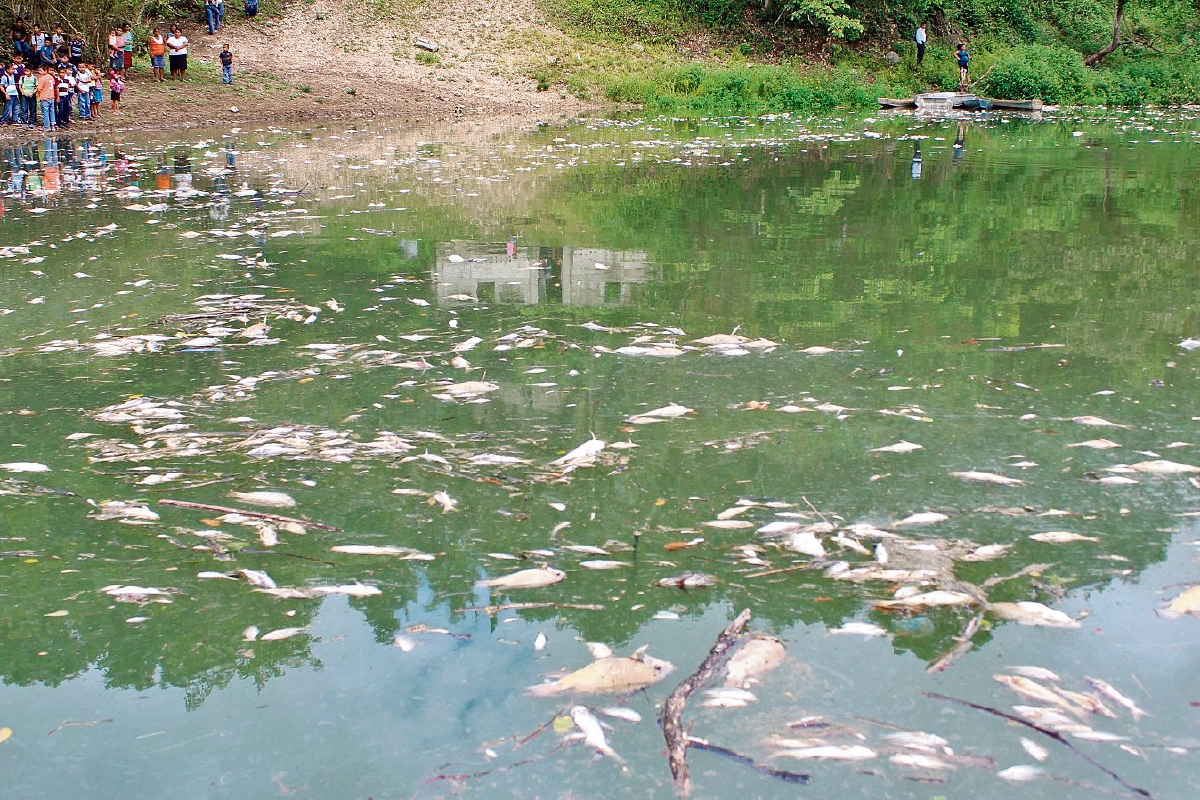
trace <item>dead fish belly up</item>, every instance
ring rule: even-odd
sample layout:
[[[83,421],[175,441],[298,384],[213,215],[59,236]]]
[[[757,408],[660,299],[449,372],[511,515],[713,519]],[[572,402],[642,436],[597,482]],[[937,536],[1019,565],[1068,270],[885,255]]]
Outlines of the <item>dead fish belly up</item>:
[[[633,658],[609,657],[600,659],[557,680],[529,687],[526,691],[533,697],[548,697],[571,693],[587,694],[632,691],[662,681],[674,668],[668,663],[656,660],[652,665]]]
[[[743,688],[748,681],[779,666],[783,661],[786,651],[781,641],[773,637],[761,636],[752,636],[731,657],[726,668],[725,686]]]

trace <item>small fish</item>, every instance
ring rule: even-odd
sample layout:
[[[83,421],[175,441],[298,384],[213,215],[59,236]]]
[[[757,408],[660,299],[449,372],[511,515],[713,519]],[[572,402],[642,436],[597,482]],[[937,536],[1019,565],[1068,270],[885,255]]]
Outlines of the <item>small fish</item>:
[[[786,648],[778,638],[757,634],[749,637],[744,641],[730,659],[726,667],[725,686],[744,688],[749,681],[779,666],[785,658]]]
[[[551,585],[562,581],[567,574],[560,570],[548,567],[539,567],[520,571],[492,579],[477,581],[476,586],[506,589],[514,589],[537,588]]]
[[[936,590],[926,593],[921,593],[898,599],[876,602],[877,606],[885,608],[900,607],[932,607],[971,604],[976,602],[972,596],[964,593],[941,590]]]
[[[663,680],[674,669],[669,663],[656,660],[653,665],[634,658],[609,657],[598,659],[590,664],[557,680],[528,687],[527,692],[534,697],[549,697],[571,693],[585,694],[633,691]]]
[[[398,556],[405,560],[434,560],[434,555],[426,554],[412,548],[392,545],[338,545],[331,548],[331,552],[346,554],[376,556]]]
[[[276,582],[264,571],[249,569],[239,569],[238,571],[247,581],[252,586],[272,589],[277,587]]]
[[[1094,416],[1085,415],[1073,417],[1072,421],[1081,425],[1097,427],[1110,427],[1127,428],[1130,426],[1116,424],[1102,418]]]
[[[613,656],[613,651],[608,645],[598,642],[587,642],[585,644],[592,658],[597,660],[605,658],[609,658]]]
[[[1129,465],[1130,469],[1140,473],[1156,475],[1187,474],[1200,473],[1200,467],[1161,459],[1140,462]]]
[[[457,501],[450,497],[450,495],[444,491],[437,491],[431,495],[427,503],[429,505],[441,505],[443,513],[457,512]]]
[[[1018,715],[1027,720],[1057,732],[1069,732],[1073,734],[1090,731],[1092,729],[1067,716],[1058,709],[1023,705],[1016,705],[1012,708]]]
[[[920,445],[902,440],[894,444],[877,448],[873,448],[870,452],[901,453],[907,453],[922,449],[924,447]]]
[[[635,724],[642,722],[642,716],[636,711],[630,708],[621,706],[623,707],[608,707],[600,710],[600,713],[604,716],[625,721]]]
[[[842,634],[861,635],[869,637],[882,636],[886,635],[887,631],[881,627],[873,623],[861,622],[848,622],[838,628],[827,630],[832,634]]]
[[[922,525],[935,523],[945,521],[949,519],[947,515],[937,512],[919,512],[911,515],[894,523],[894,526],[917,525]]]
[[[867,747],[859,745],[838,746],[832,745],[821,745],[812,747],[784,750],[773,754],[778,757],[784,756],[803,760],[810,759],[835,760],[846,761],[869,760],[877,757],[877,752]]]
[[[933,756],[919,753],[899,753],[889,757],[889,762],[901,766],[913,767],[922,769],[945,770],[952,770],[957,768],[953,765]]]
[[[1039,762],[1043,762],[1049,757],[1049,753],[1048,749],[1037,743],[1025,737],[1020,737],[1020,743],[1023,749],[1033,758]]]
[[[1082,624],[1063,612],[1048,607],[1040,603],[1029,601],[1021,601],[1015,603],[1001,602],[993,603],[988,606],[989,611],[1003,618],[1016,621],[1023,625],[1068,628],[1079,628]]]
[[[546,647],[548,639],[546,635],[542,632],[538,632],[535,638],[533,646],[535,651],[541,651]]]
[[[1001,675],[992,675],[995,680],[1018,694],[1067,711],[1075,712],[1079,709],[1072,703],[1049,689],[1023,676]]]
[[[1106,681],[1088,676],[1084,676],[1083,680],[1098,693],[1116,703],[1130,712],[1136,721],[1149,713],[1138,707],[1134,701],[1122,693]]]
[[[757,697],[748,690],[736,688],[718,688],[703,691],[705,698],[701,703],[702,707],[719,708],[740,708],[757,701]]]
[[[259,627],[251,625],[244,629],[241,636],[243,642],[253,642],[258,638],[259,632]]]
[[[1102,715],[1111,718],[1117,718],[1115,714],[1094,695],[1075,692],[1060,688],[1055,686],[1053,690],[1069,701],[1075,704],[1084,711],[1088,713]]]
[[[1090,741],[1109,742],[1124,741],[1128,741],[1130,737],[1102,731],[1093,730],[1084,726],[1079,726],[1085,729],[1069,731],[1073,737]]]
[[[382,591],[378,587],[364,584],[347,584],[341,585],[313,586],[310,590],[317,595],[342,595],[354,597],[364,597],[381,595]]]
[[[284,492],[270,491],[232,492],[227,492],[227,496],[240,501],[254,505],[276,508],[291,508],[297,505],[295,499]]]
[[[579,563],[581,568],[593,570],[610,570],[633,566],[630,562],[615,560],[586,560]]]
[[[1049,531],[1036,534],[1030,535],[1030,539],[1044,543],[1060,544],[1083,541],[1094,542],[1099,542],[1098,538],[1075,533],[1067,531]]]
[[[585,744],[595,749],[598,753],[610,757],[619,764],[624,765],[624,761],[608,744],[601,723],[585,706],[576,706],[571,709],[570,716],[575,725],[583,732]]]
[[[812,531],[805,530],[793,534],[788,538],[787,543],[788,549],[817,558],[822,558],[826,555],[823,544]]]
[[[1030,781],[1040,777],[1044,774],[1044,770],[1040,767],[1029,765],[1016,765],[997,772],[997,777],[1007,781],[1020,782]]]
[[[949,744],[947,740],[938,735],[920,731],[901,731],[884,736],[885,740],[898,746],[912,748],[937,748],[944,747]]]
[[[1093,449],[1109,449],[1121,447],[1121,445],[1108,439],[1096,439],[1065,445],[1070,448],[1082,447]]]
[[[742,530],[754,528],[755,524],[749,521],[732,519],[719,519],[715,520],[702,522],[701,525],[721,530]]]
[[[988,483],[1005,486],[1018,486],[1025,485],[1025,481],[1008,477],[994,473],[975,471],[967,471],[963,472],[950,472],[951,475],[965,481],[972,482],[979,482]]]
[[[1049,669],[1035,666],[1013,666],[1008,669],[1014,673],[1031,679],[1038,680],[1056,682],[1060,681],[1060,676]]]
[[[271,631],[261,635],[257,641],[278,641],[287,639],[303,633],[307,633],[307,629],[302,627],[288,627]]]
[[[719,581],[715,577],[700,573],[691,572],[680,575],[664,578],[659,580],[658,585],[667,588],[672,588],[687,589],[709,587],[717,585]]]

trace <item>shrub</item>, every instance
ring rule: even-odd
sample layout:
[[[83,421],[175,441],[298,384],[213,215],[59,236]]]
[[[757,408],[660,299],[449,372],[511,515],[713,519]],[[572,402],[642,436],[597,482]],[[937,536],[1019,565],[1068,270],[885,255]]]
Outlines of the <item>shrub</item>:
[[[1091,99],[1094,80],[1092,72],[1084,65],[1080,54],[1067,48],[1038,45],[1021,45],[1001,54],[980,84],[982,92],[1001,98],[1039,98],[1052,103],[1085,103]]]

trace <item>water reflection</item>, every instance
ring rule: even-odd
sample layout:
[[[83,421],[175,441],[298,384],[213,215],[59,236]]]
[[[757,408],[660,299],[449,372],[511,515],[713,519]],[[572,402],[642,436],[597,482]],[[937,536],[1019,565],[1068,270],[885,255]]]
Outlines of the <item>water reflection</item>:
[[[514,238],[502,244],[461,240],[438,243],[436,264],[431,275],[440,305],[480,302],[582,306],[622,305],[639,301],[641,285],[659,278],[659,271],[649,262],[645,251],[622,251],[594,248],[517,246]]]

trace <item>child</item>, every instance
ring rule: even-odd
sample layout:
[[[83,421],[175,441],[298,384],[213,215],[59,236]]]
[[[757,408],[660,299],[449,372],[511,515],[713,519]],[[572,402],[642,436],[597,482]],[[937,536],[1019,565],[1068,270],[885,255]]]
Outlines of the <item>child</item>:
[[[0,124],[11,125],[16,123],[20,117],[20,100],[18,86],[18,78],[15,72],[15,65],[10,62],[0,76],[0,86],[3,90],[5,103],[3,113],[0,117]]]
[[[230,46],[227,42],[219,55],[222,72],[222,77],[221,79],[223,84],[232,84],[233,80],[232,66],[233,59]]]
[[[76,92],[76,80],[67,67],[61,67],[58,71],[57,83],[58,95],[58,106],[56,110],[56,119],[59,129],[65,129],[69,127],[72,101]]]
[[[91,64],[91,69],[95,76],[95,80],[92,89],[92,94],[90,111],[93,119],[97,119],[103,106],[103,90],[102,85],[103,77],[103,73],[97,65]]]
[[[111,108],[113,112],[119,112],[119,105],[122,93],[125,89],[126,85],[120,70],[113,70],[110,82],[110,86]]]
[[[91,120],[91,102],[95,76],[86,64],[82,64],[76,76],[76,85],[78,100],[78,120]]]

